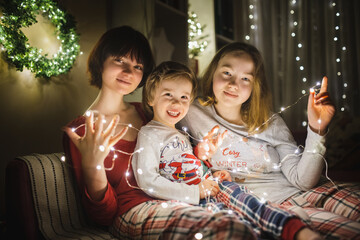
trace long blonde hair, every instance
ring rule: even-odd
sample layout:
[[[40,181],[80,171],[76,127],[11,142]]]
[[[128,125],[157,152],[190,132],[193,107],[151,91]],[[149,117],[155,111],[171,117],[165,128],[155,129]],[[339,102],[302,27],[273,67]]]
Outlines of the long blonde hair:
[[[199,99],[201,104],[205,106],[214,105],[216,102],[215,96],[213,90],[213,77],[219,62],[225,55],[238,53],[242,54],[246,54],[250,56],[254,65],[254,70],[253,74],[254,76],[253,89],[248,100],[242,104],[240,113],[249,133],[253,133],[254,131],[261,132],[266,129],[268,125],[266,121],[270,116],[272,103],[271,102],[271,94],[266,79],[263,59],[259,51],[253,46],[245,43],[235,42],[226,45],[218,51],[205,71],[200,84],[201,85],[202,95]]]

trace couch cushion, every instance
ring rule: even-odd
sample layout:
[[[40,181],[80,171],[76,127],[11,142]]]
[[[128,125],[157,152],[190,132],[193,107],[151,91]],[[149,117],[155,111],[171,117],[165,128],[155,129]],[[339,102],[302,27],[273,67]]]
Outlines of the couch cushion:
[[[32,188],[32,192],[35,210],[39,225],[40,230],[45,239],[113,239],[112,235],[106,231],[92,226],[86,223],[72,175],[71,167],[67,162],[62,159],[64,153],[54,153],[52,154],[34,154],[26,156],[18,157],[18,159],[22,160],[27,164]]]

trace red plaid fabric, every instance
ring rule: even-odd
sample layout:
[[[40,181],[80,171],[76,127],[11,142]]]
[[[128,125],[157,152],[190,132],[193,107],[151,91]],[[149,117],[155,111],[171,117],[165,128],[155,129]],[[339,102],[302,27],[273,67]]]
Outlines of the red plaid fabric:
[[[293,196],[281,204],[283,206],[300,206],[308,213],[313,227],[324,235],[330,238],[343,239],[360,239],[360,183],[341,183],[334,185],[330,182],[305,192],[302,192]]]
[[[204,208],[174,201],[165,201],[153,200],[141,204],[131,209],[126,213],[116,219],[110,228],[110,232],[115,236],[121,239],[172,239],[176,240],[193,239],[257,239],[249,226],[240,221],[236,215],[230,214],[226,211],[220,211],[215,213],[205,210]]]

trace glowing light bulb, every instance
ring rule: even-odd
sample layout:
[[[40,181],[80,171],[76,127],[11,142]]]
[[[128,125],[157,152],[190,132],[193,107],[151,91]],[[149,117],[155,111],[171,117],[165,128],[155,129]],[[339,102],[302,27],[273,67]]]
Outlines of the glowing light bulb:
[[[203,234],[201,233],[196,233],[195,235],[195,239],[199,240],[203,238]]]
[[[305,77],[301,80],[304,82],[308,81],[307,80]]]
[[[300,59],[300,57],[298,56],[296,56],[296,61],[299,61]]]
[[[302,124],[302,126],[305,126],[303,127],[307,126],[307,122],[305,121],[303,121]]]
[[[65,156],[62,156],[61,159],[61,161],[65,162],[66,159]]]
[[[344,93],[342,96],[343,99],[346,99],[346,95]]]
[[[293,31],[291,34],[292,37],[295,37],[296,35]]]
[[[298,45],[298,48],[302,48],[302,44],[300,42]]]
[[[283,107],[281,107],[281,111],[284,111],[286,109]]]
[[[343,107],[341,107],[341,111],[344,111],[346,109]]]
[[[105,147],[102,145],[100,145],[99,148],[100,151],[103,152],[105,151]]]
[[[340,62],[340,58],[338,58],[337,57],[336,62]]]
[[[209,145],[207,144],[206,143],[203,147],[206,152],[208,152],[210,149]]]
[[[245,38],[246,40],[250,40],[250,36],[248,35],[246,35]]]

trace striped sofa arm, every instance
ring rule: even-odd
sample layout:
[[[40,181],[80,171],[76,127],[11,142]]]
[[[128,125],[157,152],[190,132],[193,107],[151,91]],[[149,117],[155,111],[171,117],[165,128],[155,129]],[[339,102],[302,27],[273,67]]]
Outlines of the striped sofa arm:
[[[33,211],[35,214],[37,223],[28,223],[38,227],[40,237],[35,235],[29,237],[49,239],[113,239],[112,235],[108,232],[98,228],[88,225],[85,220],[81,205],[72,175],[71,167],[66,162],[62,161],[63,153],[53,153],[51,154],[33,154],[19,157],[12,161],[26,165],[29,182],[31,189],[9,189],[6,191],[29,191],[32,196]],[[16,174],[16,167],[8,167],[7,172],[6,181],[15,181],[14,176],[23,174]],[[25,211],[30,210],[23,206],[19,206],[20,211]],[[9,197],[17,195],[12,193]],[[12,182],[10,185],[16,186]],[[11,202],[11,199],[6,200]]]

